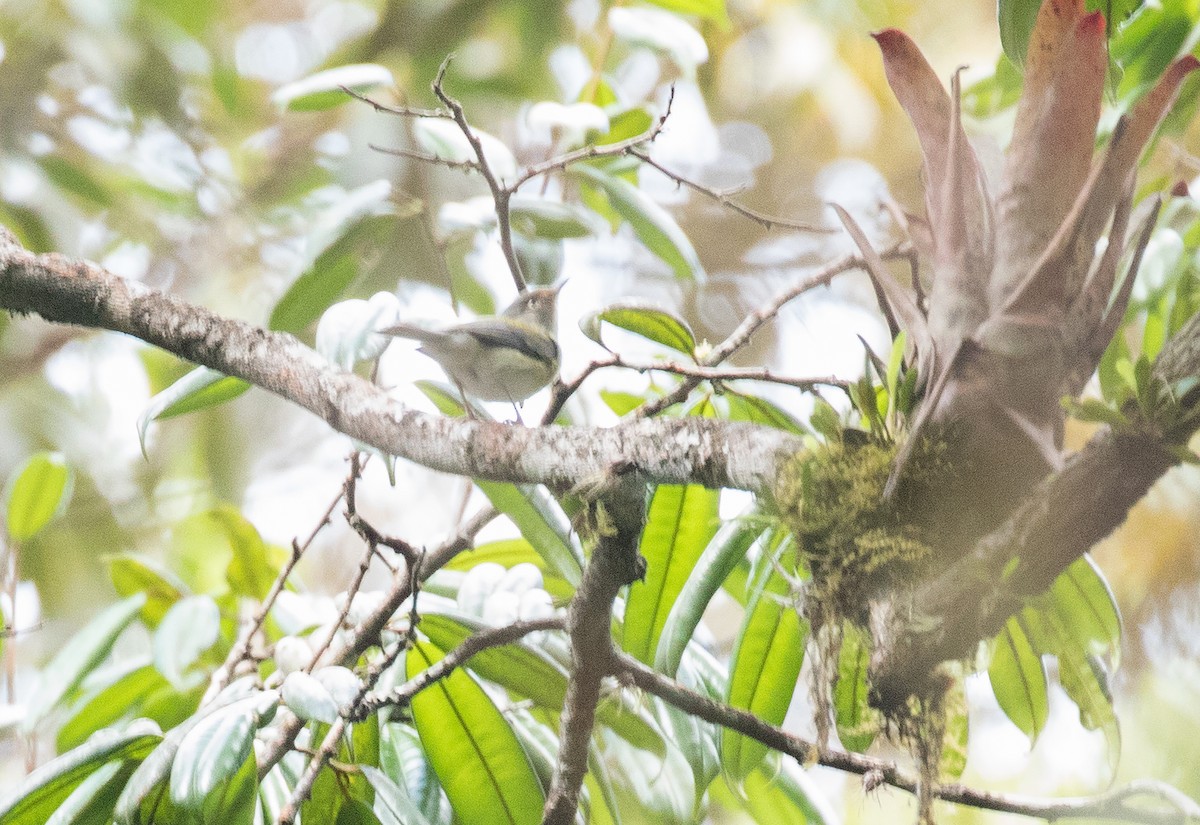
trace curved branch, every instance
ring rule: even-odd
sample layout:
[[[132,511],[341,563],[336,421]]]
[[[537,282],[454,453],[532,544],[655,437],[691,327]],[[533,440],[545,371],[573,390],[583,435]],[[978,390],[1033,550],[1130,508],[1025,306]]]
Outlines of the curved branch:
[[[653,483],[688,483],[762,491],[771,488],[777,457],[802,450],[802,441],[786,433],[754,425],[694,418],[654,421],[633,421],[609,428],[547,426],[531,429],[492,422],[447,419],[402,407],[371,383],[338,368],[291,336],[230,319],[114,275],[93,263],[53,254],[36,255],[22,248],[11,233],[0,227],[0,309],[40,315],[50,321],[124,332],[189,360],[264,388],[318,415],[336,430],[381,450],[443,472],[478,478],[569,487],[586,478],[601,477],[614,466],[632,466]]]

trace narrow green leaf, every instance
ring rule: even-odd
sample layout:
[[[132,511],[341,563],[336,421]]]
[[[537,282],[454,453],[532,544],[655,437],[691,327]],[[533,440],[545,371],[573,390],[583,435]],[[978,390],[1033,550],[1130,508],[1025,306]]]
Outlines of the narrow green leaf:
[[[152,723],[140,719],[121,729],[107,729],[97,733],[81,746],[46,763],[28,775],[20,785],[0,799],[0,823],[44,823],[80,783],[103,766],[112,761],[137,761],[145,758],[162,738],[161,731]]]
[[[1048,713],[1048,699],[1045,667],[1040,654],[1032,645],[1020,616],[1012,616],[993,643],[992,660],[988,670],[989,679],[998,702],[1008,718],[1034,741],[1045,725]]]
[[[528,757],[505,718],[478,684],[463,669],[457,669],[413,699],[411,706],[414,721],[427,755],[461,825],[535,825],[541,821],[544,795]],[[407,654],[407,675],[410,679],[442,658],[442,653],[433,645],[421,642],[415,645]]]
[[[41,452],[34,455],[15,473],[7,486],[7,531],[12,538],[19,542],[28,541],[44,528],[57,513],[64,509],[70,497],[72,482],[72,473],[63,456],[58,453]]]
[[[1073,641],[1083,652],[1111,657],[1110,667],[1115,667],[1122,631],[1122,623],[1115,597],[1105,578],[1091,557],[1086,555],[1071,564],[1055,581],[1048,594],[1046,606],[1057,614],[1059,625],[1066,630]]]
[[[392,86],[394,82],[391,72],[384,67],[376,64],[356,64],[327,69],[280,87],[271,95],[272,103],[292,111],[316,111],[325,110],[352,100],[342,87],[361,93],[382,86]]]
[[[273,308],[268,324],[270,329],[298,334],[318,319],[325,310],[339,299],[362,270],[363,262],[371,260],[378,250],[386,247],[386,240],[395,229],[396,219],[389,201],[377,198],[369,199],[364,196],[357,209],[349,210],[344,222],[328,233],[328,237],[313,242],[318,251],[311,265],[291,286]]]
[[[111,580],[119,596],[126,597],[142,592],[147,598],[141,612],[142,621],[152,629],[156,627],[171,606],[189,593],[185,585],[165,566],[151,558],[130,553],[118,553],[103,556],[102,560],[107,563]]]
[[[222,404],[243,394],[250,388],[249,383],[237,378],[227,376],[206,367],[197,367],[164,390],[152,397],[137,421],[139,440],[144,454],[146,446],[145,442],[147,431],[152,422],[190,413]]]
[[[730,705],[747,710],[770,724],[781,724],[789,707],[803,661],[808,628],[791,601],[791,585],[779,570],[772,567],[764,585],[752,598],[738,635],[730,666],[727,700]],[[762,764],[768,750],[767,746],[725,729],[722,733],[721,757],[723,768],[732,781],[741,783]]]
[[[721,526],[698,559],[685,584],[672,604],[655,653],[655,669],[672,677],[678,668],[686,646],[690,642],[708,604],[734,568],[745,558],[750,548],[764,533],[764,525],[751,518],[730,520]]]
[[[171,801],[184,810],[206,812],[209,821],[228,821],[217,817],[229,807],[238,808],[230,803],[241,799],[235,781],[247,759],[253,759],[253,741],[255,732],[273,718],[279,702],[279,691],[267,690],[232,703],[206,716],[187,732],[180,742],[171,767],[169,786]]]
[[[407,790],[403,788],[381,770],[363,765],[360,769],[376,792],[376,797],[374,810],[383,825],[431,825],[410,797]]]
[[[98,691],[69,717],[59,730],[56,737],[56,748],[62,754],[82,744],[90,736],[102,728],[110,726],[122,718],[135,715],[142,701],[151,693],[168,685],[163,676],[150,663],[121,672],[112,683]]]
[[[582,579],[583,555],[569,520],[558,503],[544,487],[477,480],[476,484],[497,510],[512,520],[523,536],[546,562],[552,572],[575,587]]]
[[[694,333],[684,319],[671,312],[651,305],[623,302],[591,313],[580,319],[579,326],[586,336],[602,346],[606,346],[602,339],[602,321],[675,350],[692,358],[696,345]]]
[[[137,763],[131,760],[109,762],[80,783],[46,821],[44,825],[107,825],[111,822],[113,806],[128,778],[136,768]]]
[[[776,404],[763,398],[734,391],[726,387],[722,396],[728,407],[728,419],[734,421],[746,421],[801,435],[807,434],[809,430],[796,418]]]
[[[599,394],[601,399],[618,417],[622,417],[643,404],[647,400],[644,396],[627,392],[608,390],[600,390]]]
[[[669,265],[677,277],[703,281],[706,276],[702,263],[690,241],[669,213],[633,184],[596,167],[581,165],[571,169],[572,174],[587,180],[605,193],[612,208],[628,222],[639,239],[649,250]]]
[[[640,541],[640,550],[647,563],[646,580],[631,585],[626,605],[622,645],[627,652],[647,663],[653,661],[659,638],[673,604],[718,526],[719,492],[696,485],[660,485],[653,494]]]
[[[113,206],[113,193],[82,168],[59,155],[44,155],[36,161],[52,184],[62,191],[76,196],[96,207],[107,209]]]
[[[604,225],[595,215],[574,204],[527,196],[514,196],[510,202],[510,222],[513,230],[528,237],[552,240],[587,237],[601,233]]]
[[[868,703],[868,685],[867,674],[869,659],[869,648],[862,631],[847,621],[843,626],[843,638],[839,657],[838,676],[833,699],[835,720],[839,738],[847,749],[856,752],[865,751],[874,740],[877,733],[875,715]]]
[[[111,605],[100,613],[66,642],[53,659],[42,671],[38,689],[31,698],[24,726],[26,730],[31,730],[67,696],[73,693],[85,676],[107,657],[121,632],[134,621],[146,600],[144,595],[138,594]]]
[[[755,825],[793,825],[800,822],[809,825],[828,825],[842,821],[825,800],[825,795],[808,773],[789,760],[783,760],[779,770],[757,769],[744,779],[740,791],[730,796],[729,802],[744,808],[752,817]]]

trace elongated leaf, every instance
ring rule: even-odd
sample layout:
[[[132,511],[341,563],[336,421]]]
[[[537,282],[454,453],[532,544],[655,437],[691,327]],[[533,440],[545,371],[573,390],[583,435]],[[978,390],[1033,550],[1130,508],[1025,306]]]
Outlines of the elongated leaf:
[[[326,237],[313,242],[317,252],[310,267],[303,272],[276,304],[269,319],[269,329],[299,334],[319,318],[324,311],[339,299],[362,270],[365,261],[371,261],[376,251],[386,246],[386,240],[395,229],[396,219],[390,204],[377,193],[367,192],[358,207],[344,216],[345,222],[333,228]]]
[[[561,507],[543,486],[518,485],[480,480],[475,483],[497,509],[513,521],[523,536],[546,562],[552,572],[574,586],[578,586],[582,576],[583,563],[582,550]]]
[[[800,435],[808,434],[809,430],[794,416],[774,403],[763,398],[734,391],[726,387],[723,396],[728,408],[728,419],[734,421],[747,421]]]
[[[209,650],[219,640],[220,628],[220,610],[211,596],[192,596],[177,602],[167,613],[154,634],[153,647],[155,664],[160,672],[178,689],[182,690],[191,686],[186,678],[187,673],[205,651]]]
[[[812,825],[822,825],[841,821],[825,799],[822,791],[805,771],[789,760],[783,760],[779,770],[757,769],[745,778],[738,796],[743,806],[751,814],[756,825],[791,825],[802,822]]]
[[[645,581],[631,585],[626,606],[622,645],[627,652],[647,663],[653,661],[658,642],[671,608],[717,529],[719,493],[697,485],[659,485],[652,497],[639,547],[648,564]]]
[[[791,585],[779,570],[772,567],[764,586],[752,599],[740,630],[730,666],[727,700],[732,705],[749,711],[771,724],[781,724],[788,709],[803,661],[807,626],[790,600]],[[724,769],[733,781],[740,783],[761,765],[768,750],[766,746],[726,729],[722,734],[721,756]]]
[[[1002,48],[1010,60],[1017,66],[1023,65],[1030,39],[1042,0],[998,0],[998,21]]]
[[[18,542],[28,541],[41,531],[69,500],[72,483],[72,474],[62,454],[43,452],[32,456],[14,476],[8,486],[6,525],[9,535]]]
[[[108,825],[115,802],[128,778],[136,768],[136,762],[131,760],[109,762],[86,778],[54,812],[44,825]]]
[[[736,519],[727,522],[718,530],[697,561],[685,584],[672,604],[655,653],[655,669],[669,676],[673,676],[709,602],[731,572],[746,556],[751,546],[764,533],[764,526],[751,519]]]
[[[691,242],[669,213],[634,185],[599,168],[588,166],[575,166],[571,172],[592,184],[605,193],[613,209],[628,222],[641,242],[652,252],[670,266],[677,277],[703,281],[707,275]]]
[[[383,825],[430,825],[429,821],[411,799],[407,791],[390,778],[387,774],[380,770],[369,766],[359,768],[375,790],[376,795],[374,811]]]
[[[139,593],[145,594],[146,602],[141,611],[142,621],[151,629],[155,628],[172,605],[188,594],[186,586],[165,566],[151,558],[129,553],[105,555],[102,560],[108,563],[110,578],[119,596],[126,597]]]
[[[456,818],[463,825],[535,825],[540,822],[545,798],[528,757],[507,721],[480,686],[464,670],[458,669],[415,697],[411,705],[414,722],[429,760],[455,812]],[[411,678],[442,658],[442,653],[430,643],[418,643],[407,654],[407,676]]]
[[[1048,700],[1045,667],[1039,652],[1034,649],[1026,632],[1026,627],[1017,615],[1009,619],[1003,631],[996,637],[988,673],[995,696],[1008,718],[1030,738],[1034,740],[1045,726],[1048,713]]]
[[[248,390],[251,385],[241,379],[226,376],[206,367],[198,367],[152,398],[138,419],[137,426],[141,446],[144,454],[146,435],[150,424],[155,421],[163,420],[221,404],[240,396]]]
[[[123,717],[135,714],[141,703],[149,694],[168,685],[164,678],[153,665],[145,664],[123,672],[110,684],[97,692],[64,723],[57,733],[56,742],[57,750],[62,753],[80,745],[95,732],[116,722]]]
[[[221,821],[213,817],[219,812],[212,810],[215,802],[223,811],[230,801],[238,798],[237,789],[229,786],[240,772],[248,758],[253,759],[252,746],[255,732],[273,717],[279,701],[279,691],[267,690],[232,703],[206,716],[186,733],[180,742],[172,763],[169,787],[172,802],[184,810],[205,811],[212,821]]]
[[[79,632],[69,639],[41,674],[40,687],[34,694],[24,723],[26,730],[32,730],[45,715],[76,689],[85,676],[107,657],[118,636],[137,616],[146,600],[144,595],[138,594],[111,605],[95,617]]]
[[[340,87],[363,93],[379,86],[389,86],[395,83],[390,71],[384,67],[376,64],[357,64],[338,67],[322,71],[280,87],[271,96],[272,102],[293,111],[316,111],[328,109],[353,99]]]
[[[869,647],[861,631],[847,621],[843,628],[843,638],[839,657],[838,678],[833,697],[835,720],[839,737],[844,747],[855,752],[865,751],[873,741],[877,731],[867,697],[868,686],[867,673],[869,658]]]
[[[606,322],[684,354],[690,358],[694,355],[696,340],[690,327],[684,319],[671,312],[651,305],[625,302],[603,308],[580,318],[579,326],[586,336],[605,347],[602,337],[602,322]]]
[[[82,781],[108,763],[115,761],[137,761],[145,758],[162,738],[161,730],[151,722],[139,720],[122,729],[109,729],[98,732],[83,745],[43,765],[28,775],[20,785],[0,799],[0,823],[44,823]]]
[[[559,240],[592,236],[600,233],[604,225],[595,214],[573,204],[525,196],[514,196],[510,202],[510,221],[513,230],[531,238]]]
[[[1120,614],[1113,593],[1091,556],[1085,556],[1072,563],[1056,580],[1049,591],[1048,607],[1057,614],[1059,624],[1083,653],[1110,656],[1109,668],[1116,667],[1122,628]]]

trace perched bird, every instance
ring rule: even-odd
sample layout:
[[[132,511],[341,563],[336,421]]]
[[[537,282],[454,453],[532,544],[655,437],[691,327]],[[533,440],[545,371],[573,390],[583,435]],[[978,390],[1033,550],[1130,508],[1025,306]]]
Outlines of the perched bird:
[[[552,382],[558,372],[560,355],[555,333],[555,310],[560,286],[527,290],[500,314],[438,329],[429,329],[404,322],[378,331],[383,334],[415,340],[421,343],[419,350],[437,362],[464,394],[481,401],[507,401],[515,404],[526,399]]]

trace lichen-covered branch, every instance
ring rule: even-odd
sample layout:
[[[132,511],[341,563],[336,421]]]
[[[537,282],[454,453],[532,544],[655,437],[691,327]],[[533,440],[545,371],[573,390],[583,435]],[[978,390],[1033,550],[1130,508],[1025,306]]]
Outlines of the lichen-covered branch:
[[[291,336],[233,320],[111,274],[95,264],[54,254],[36,255],[22,248],[11,234],[0,227],[0,309],[37,314],[50,321],[124,332],[193,362],[242,379],[274,393],[318,415],[338,431],[381,450],[437,470],[470,477],[570,487],[580,479],[599,476],[618,465],[634,466],[649,482],[694,483],[759,491],[769,489],[777,457],[801,450],[800,440],[783,432],[747,424],[697,418],[635,421],[609,428],[547,426],[527,428],[492,422],[448,419],[405,408],[369,382],[340,369]]]

